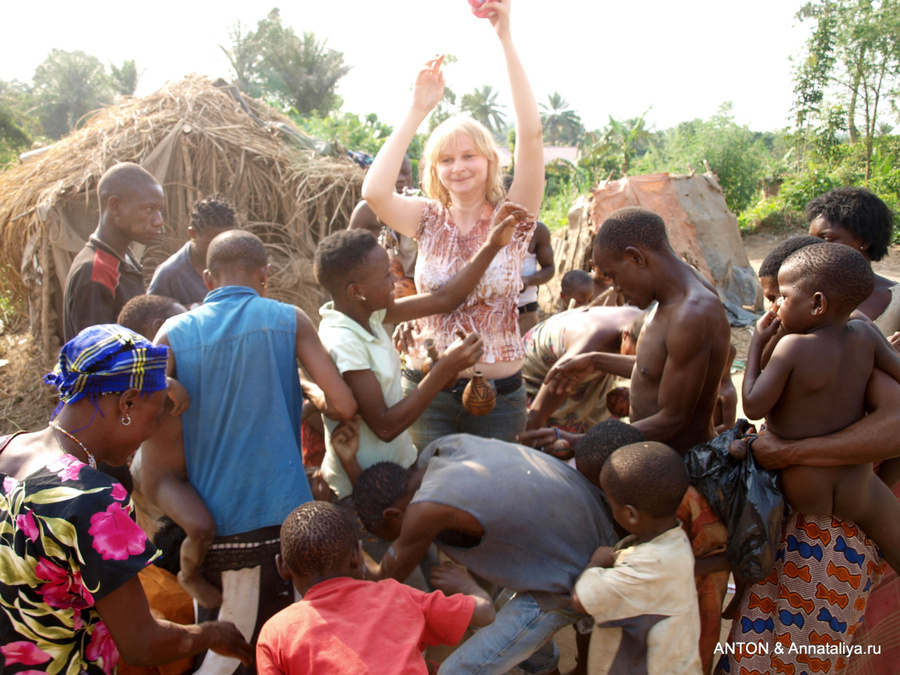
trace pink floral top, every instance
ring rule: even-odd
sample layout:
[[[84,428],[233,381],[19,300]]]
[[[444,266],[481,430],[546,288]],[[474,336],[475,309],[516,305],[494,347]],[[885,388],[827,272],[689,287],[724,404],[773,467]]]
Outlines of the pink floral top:
[[[120,656],[113,640],[95,608],[94,604],[132,578],[159,553],[132,518],[133,505],[125,488],[111,478],[66,454],[20,481],[0,473],[0,646],[5,674],[24,672],[113,674]]]
[[[421,335],[414,355],[423,358],[427,355],[420,342],[425,338],[434,337],[439,353],[456,339],[455,331],[460,330],[467,334],[475,330],[482,336],[485,349],[482,361],[488,363],[518,360],[525,355],[519,330],[517,304],[521,287],[522,263],[535,227],[535,221],[528,221],[517,226],[511,242],[498,253],[471,295],[453,312],[429,316],[419,320]],[[451,217],[449,209],[437,201],[428,199],[416,237],[419,245],[415,277],[418,292],[437,290],[458,273],[474,256],[490,234],[492,219],[496,209],[487,202],[475,227],[467,235],[461,235]]]

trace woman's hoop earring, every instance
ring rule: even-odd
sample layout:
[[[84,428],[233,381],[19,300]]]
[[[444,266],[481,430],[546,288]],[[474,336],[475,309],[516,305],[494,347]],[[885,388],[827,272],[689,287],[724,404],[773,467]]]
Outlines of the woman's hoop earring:
[[[130,417],[127,412],[122,414],[122,416],[120,421],[123,426],[128,426],[130,425],[132,421]]]

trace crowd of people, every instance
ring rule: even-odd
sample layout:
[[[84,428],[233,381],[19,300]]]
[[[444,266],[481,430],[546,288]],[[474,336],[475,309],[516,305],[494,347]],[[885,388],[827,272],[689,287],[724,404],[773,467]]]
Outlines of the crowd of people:
[[[895,672],[900,654],[900,544],[896,405],[900,404],[900,286],[873,273],[871,263],[887,255],[894,215],[873,193],[853,187],[835,189],[808,204],[809,236],[790,238],[769,253],[758,273],[769,308],[755,325],[740,399],[746,413],[767,423],[748,448],[762,468],[780,470],[787,509],[768,576],[738,586],[728,644],[719,641],[729,573],[729,529],[690,480],[683,458],[733,425],[737,396],[729,373],[736,354],[726,313],[714,287],[671,248],[663,218],[639,206],[616,210],[596,229],[589,268],[564,275],[558,313],[541,315],[535,289],[555,275],[549,230],[538,221],[544,178],[542,129],[535,98],[512,39],[509,0],[472,5],[496,32],[508,75],[516,122],[515,175],[504,178],[491,132],[469,117],[451,117],[433,130],[420,159],[421,190],[413,190],[408,145],[444,94],[442,55],[429,60],[416,76],[409,111],[373,160],[348,228],[319,241],[314,262],[316,280],[329,297],[317,326],[302,310],[266,297],[269,267],[263,241],[240,228],[235,208],[220,194],[194,204],[187,244],[155,270],[148,290],[130,244],[148,242],[163,229],[164,191],[154,176],[134,163],[115,164],[98,182],[99,224],[67,275],[64,303],[65,344],[46,382],[58,390],[59,406],[45,429],[0,438],[0,647],[4,672],[177,673],[558,673],[557,631],[575,626],[579,673]],[[311,454],[318,418],[323,454]],[[470,404],[483,378],[493,391]]]

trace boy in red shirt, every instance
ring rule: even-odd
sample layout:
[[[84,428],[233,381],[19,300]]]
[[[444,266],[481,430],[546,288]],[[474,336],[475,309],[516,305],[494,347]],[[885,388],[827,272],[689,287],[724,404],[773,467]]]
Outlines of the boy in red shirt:
[[[448,597],[441,592],[425,593],[390,579],[377,582],[359,580],[363,570],[361,550],[353,520],[347,510],[331,503],[316,501],[302,504],[287,518],[281,528],[281,554],[275,558],[280,574],[291,581],[303,599],[278,613],[263,626],[257,646],[257,667],[259,675],[302,673],[320,673],[408,675],[429,673],[429,669],[422,653],[428,645],[457,644],[469,626],[484,626],[494,621],[494,610],[490,598],[461,567],[447,563],[432,572],[434,585],[460,592]]]

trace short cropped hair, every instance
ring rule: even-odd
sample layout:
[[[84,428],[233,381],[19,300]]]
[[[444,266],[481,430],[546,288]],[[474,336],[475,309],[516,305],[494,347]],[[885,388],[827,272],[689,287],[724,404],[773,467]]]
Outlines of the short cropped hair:
[[[654,212],[640,207],[626,207],[614,211],[601,225],[594,240],[594,247],[607,254],[621,256],[628,246],[635,246],[656,252],[671,250],[666,232],[664,219]]]
[[[131,189],[134,185],[147,184],[159,184],[156,178],[148,171],[136,163],[128,162],[120,162],[109,168],[101,177],[98,183],[97,191],[101,212],[106,208],[109,198],[113,196],[121,197],[123,193]]]
[[[894,214],[884,202],[869,190],[858,187],[839,187],[811,200],[806,206],[805,213],[808,224],[820,217],[829,223],[839,225],[853,233],[856,237],[870,245],[867,252],[872,261],[878,261],[886,256],[893,233]]]
[[[192,207],[190,226],[197,232],[205,232],[211,230],[226,230],[235,229],[237,225],[235,210],[229,201],[217,194],[213,194],[195,202]]]
[[[574,455],[579,469],[591,482],[598,483],[601,470],[608,457],[616,450],[624,446],[644,441],[645,437],[638,429],[631,425],[617,420],[606,420],[591,427],[587,432],[577,443],[574,449]]]
[[[821,242],[803,248],[790,255],[783,263],[779,274],[807,293],[821,292],[829,302],[841,311],[849,314],[871,295],[874,289],[874,275],[869,262],[858,250],[844,244]]]
[[[266,251],[262,241],[254,234],[240,230],[229,230],[218,235],[211,241],[207,254],[207,269],[216,278],[222,271],[240,269],[248,272],[266,266],[268,262]]]
[[[348,557],[357,545],[357,533],[351,514],[345,507],[322,501],[311,501],[304,504],[294,510],[284,521],[280,531],[282,559],[291,571],[297,576],[324,575],[339,572],[346,563]]]
[[[376,463],[361,473],[354,487],[353,496],[358,515],[364,527],[370,532],[375,532],[383,525],[383,512],[399,501],[405,494],[410,481],[411,470],[393,462],[384,461]]]
[[[369,230],[359,229],[337,231],[326,237],[320,242],[315,252],[313,269],[317,281],[334,297],[343,291],[353,275],[366,261],[369,254],[379,243]]]
[[[144,294],[133,297],[123,306],[115,322],[141,335],[151,341],[155,338],[155,333],[152,328],[154,322],[163,321],[184,311],[184,307],[174,299],[165,296]]]
[[[570,297],[574,291],[581,290],[593,289],[593,280],[590,274],[582,269],[568,271],[564,274],[560,282],[560,291]]]
[[[773,248],[765,258],[760,266],[758,273],[758,277],[777,277],[778,272],[787,257],[798,250],[810,245],[821,243],[821,240],[810,235],[798,235],[800,236],[791,237],[783,241]]]
[[[420,182],[426,196],[439,201],[448,208],[451,204],[450,194],[440,181],[438,174],[438,168],[441,154],[457,133],[462,133],[471,138],[478,153],[487,159],[488,163],[485,199],[496,206],[506,195],[502,180],[500,165],[496,144],[490,131],[480,123],[470,117],[463,115],[456,115],[439,124],[430,135],[423,152],[420,167]]]
[[[674,516],[689,486],[688,474],[682,457],[669,446],[656,442],[641,442],[625,446],[613,452],[602,467],[602,480],[608,494],[618,503],[632,505],[639,511],[655,518]]]

